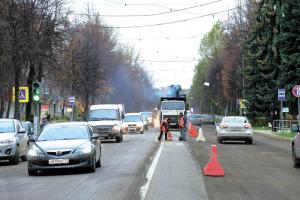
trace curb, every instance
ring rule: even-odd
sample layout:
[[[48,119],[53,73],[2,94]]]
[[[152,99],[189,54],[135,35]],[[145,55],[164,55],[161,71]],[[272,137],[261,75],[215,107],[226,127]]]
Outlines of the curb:
[[[284,137],[269,133],[265,133],[258,131],[254,130],[253,132],[256,134],[260,134],[259,135],[275,139],[282,141],[286,141],[290,142],[294,139],[290,138]]]

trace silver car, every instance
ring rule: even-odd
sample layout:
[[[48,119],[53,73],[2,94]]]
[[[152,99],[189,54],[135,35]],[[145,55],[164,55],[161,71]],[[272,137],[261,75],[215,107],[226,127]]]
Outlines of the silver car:
[[[292,141],[292,156],[294,164],[294,167],[300,167],[300,134],[299,131],[297,135],[296,135]]]
[[[245,117],[239,116],[229,116],[227,117],[223,117],[222,121],[221,122],[217,127],[216,125],[217,139],[218,143],[221,143],[226,140],[240,140],[244,141],[249,144],[253,144],[253,130],[250,123],[248,121]]]
[[[0,160],[8,160],[12,164],[18,164],[21,157],[21,160],[25,161],[27,160],[28,142],[28,138],[26,134],[25,135],[25,130],[22,126],[19,120],[13,119],[0,119]]]
[[[95,172],[95,167],[101,167],[101,145],[99,136],[89,124],[85,122],[65,122],[67,123],[47,124],[37,139],[37,140],[32,139],[29,141],[34,142],[28,152],[28,175],[36,175],[38,170],[69,168],[85,168],[91,172]]]

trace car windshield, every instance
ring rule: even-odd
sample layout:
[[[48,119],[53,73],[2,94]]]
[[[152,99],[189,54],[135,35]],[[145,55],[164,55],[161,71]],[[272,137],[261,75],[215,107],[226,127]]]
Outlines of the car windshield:
[[[124,121],[127,122],[140,122],[141,120],[141,116],[139,115],[125,115],[125,117]]]
[[[162,105],[161,106],[162,110],[184,110],[185,108],[185,103],[183,102],[162,102]]]
[[[0,121],[0,133],[10,133],[15,132],[15,129],[13,121]]]
[[[243,117],[225,117],[224,119],[223,117],[223,122],[226,123],[247,123],[247,120]]]
[[[96,110],[91,110],[89,113],[89,121],[93,121],[110,120],[118,120],[118,114],[117,110],[113,109],[100,109]]]
[[[38,141],[60,140],[79,139],[88,139],[89,137],[89,135],[86,126],[78,125],[64,125],[60,126],[46,126],[39,137],[38,136]]]
[[[200,118],[202,116],[199,114],[193,114],[189,116],[191,117],[189,118],[193,118],[191,119],[196,118]]]

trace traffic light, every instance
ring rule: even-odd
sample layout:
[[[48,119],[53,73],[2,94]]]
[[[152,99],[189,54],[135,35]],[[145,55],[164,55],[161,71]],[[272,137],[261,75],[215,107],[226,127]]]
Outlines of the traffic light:
[[[40,102],[41,98],[41,83],[37,82],[34,82],[32,85],[32,89],[33,93],[32,95],[34,103],[35,102]]]

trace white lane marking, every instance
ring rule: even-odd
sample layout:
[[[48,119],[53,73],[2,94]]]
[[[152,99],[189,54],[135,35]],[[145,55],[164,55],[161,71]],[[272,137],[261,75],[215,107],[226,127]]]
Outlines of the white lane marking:
[[[140,192],[141,200],[145,200],[146,195],[148,191],[152,178],[160,156],[161,155],[164,144],[162,141],[157,152],[154,159],[153,160],[148,171],[146,175],[146,180],[147,180],[145,184],[140,188]]]

